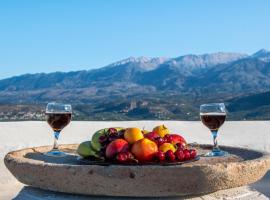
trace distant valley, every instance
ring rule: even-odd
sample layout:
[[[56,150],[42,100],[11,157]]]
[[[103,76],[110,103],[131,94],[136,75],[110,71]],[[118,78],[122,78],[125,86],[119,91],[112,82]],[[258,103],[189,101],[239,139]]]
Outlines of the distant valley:
[[[44,107],[47,102],[54,101],[70,102],[74,108],[74,120],[131,120],[154,119],[198,120],[198,108],[201,103],[225,101],[229,112],[229,120],[270,119],[270,52],[262,49],[252,55],[237,53],[218,53],[198,55],[186,55],[175,58],[154,58],[142,57],[136,58],[132,57],[109,65],[99,69],[70,72],[63,72],[31,74],[27,74],[0,80],[0,120],[44,120]]]

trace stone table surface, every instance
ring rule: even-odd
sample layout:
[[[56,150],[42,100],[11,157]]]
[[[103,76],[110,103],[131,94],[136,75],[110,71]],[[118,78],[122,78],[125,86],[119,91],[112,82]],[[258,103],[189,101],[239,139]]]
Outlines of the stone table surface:
[[[15,151],[8,153],[5,159],[5,164],[12,174],[21,182],[31,186],[53,191],[73,193],[85,195],[97,195],[135,197],[153,197],[201,195],[221,190],[247,185],[261,179],[270,168],[270,154],[243,148],[219,146],[230,154],[225,157],[202,157],[192,162],[186,162],[181,164],[175,163],[158,164],[128,165],[122,165],[103,162],[99,163],[98,165],[96,161],[87,160],[81,163],[76,154],[77,144],[59,145],[60,150],[70,154],[65,157],[58,158],[45,156],[44,153],[50,150],[52,146],[33,147]],[[198,155],[202,155],[211,150],[211,145],[205,145],[193,144],[190,148],[197,148]]]

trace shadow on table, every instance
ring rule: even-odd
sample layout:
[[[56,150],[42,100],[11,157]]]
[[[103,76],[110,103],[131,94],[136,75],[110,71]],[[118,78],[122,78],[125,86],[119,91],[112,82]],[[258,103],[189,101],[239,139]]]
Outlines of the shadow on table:
[[[13,200],[123,200],[127,199],[132,200],[140,200],[144,199],[151,200],[155,200],[159,199],[166,200],[181,200],[184,199],[179,197],[169,198],[145,198],[125,197],[115,197],[97,196],[93,196],[75,195],[57,192],[53,192],[45,190],[35,188],[28,186],[26,186],[22,188],[22,189],[19,193]]]
[[[251,187],[252,188],[263,194],[269,198],[270,198],[270,171],[268,171],[266,175],[259,181],[255,183],[250,185]]]
[[[48,163],[59,164],[80,164],[78,160],[77,159],[78,156],[76,155],[70,154],[64,157],[53,157],[47,156],[42,153],[38,152],[33,152],[35,153],[27,153],[24,157],[34,160],[41,161]]]

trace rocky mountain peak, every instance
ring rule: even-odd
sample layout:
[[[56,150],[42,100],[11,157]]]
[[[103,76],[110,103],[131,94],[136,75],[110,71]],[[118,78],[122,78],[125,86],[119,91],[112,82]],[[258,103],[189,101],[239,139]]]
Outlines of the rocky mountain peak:
[[[170,60],[169,63],[173,66],[180,69],[187,68],[190,70],[195,70],[197,69],[210,67],[221,64],[228,63],[244,58],[249,56],[247,54],[235,53],[229,53],[219,52],[217,53],[206,54],[198,55],[190,54],[178,57]]]
[[[266,62],[270,62],[270,51],[269,51],[265,49],[262,49],[258,51],[251,56],[251,57],[260,59],[261,60]]]
[[[125,59],[119,61],[111,64],[108,66],[118,66],[128,64],[134,63],[135,64],[161,64],[168,60],[168,58],[162,57],[153,57],[155,58],[142,56],[140,57],[129,57]]]

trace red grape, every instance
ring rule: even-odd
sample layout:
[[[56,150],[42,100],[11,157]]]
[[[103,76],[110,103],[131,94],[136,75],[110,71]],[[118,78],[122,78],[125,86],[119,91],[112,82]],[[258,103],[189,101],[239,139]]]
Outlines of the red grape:
[[[103,135],[99,137],[99,141],[102,145],[103,144],[107,142],[107,137]]]
[[[168,135],[167,138],[167,142],[170,143],[173,141],[173,136],[171,135],[166,134]]]
[[[170,135],[171,134],[167,134],[163,137],[164,139],[165,140],[167,141],[167,140]]]
[[[118,153],[116,157],[116,160],[122,163],[126,162],[128,159],[128,155],[126,153],[122,152],[123,153]]]
[[[185,159],[185,155],[182,150],[177,150],[175,153],[176,157],[179,161],[183,161]]]
[[[157,137],[159,138],[155,138],[157,139],[155,140],[158,145],[159,146],[160,146],[164,143],[165,143],[164,139],[161,137]]]
[[[181,143],[177,143],[179,144],[176,144],[178,148],[178,149],[183,150],[185,149],[185,145]]]
[[[111,142],[119,138],[118,137],[117,135],[110,135],[109,138],[110,143]]]
[[[134,159],[134,157],[132,153],[128,151],[129,152],[125,152],[126,156],[127,154],[127,159],[130,160]]]
[[[155,138],[152,136],[149,136],[146,138],[152,141],[155,141]]]
[[[117,129],[113,128],[109,128],[108,131],[108,132],[111,136],[111,134],[114,135],[112,134],[117,134]]]
[[[123,138],[124,137],[125,129],[121,130],[118,132],[118,137]]]
[[[172,161],[176,160],[175,159],[175,156],[172,150],[168,150],[166,153],[166,156],[167,160]]]
[[[156,154],[156,158],[160,161],[164,161],[165,159],[165,153],[161,151],[158,151]]]
[[[190,153],[191,152],[187,151],[185,152],[184,150],[184,152],[185,160],[189,160],[191,158]]]
[[[191,149],[190,152],[190,158],[193,159],[196,157],[197,153],[195,149]]]
[[[187,149],[184,149],[183,151],[185,155],[185,153],[189,153],[191,152]]]

